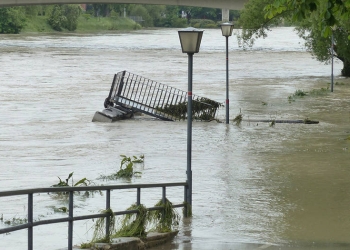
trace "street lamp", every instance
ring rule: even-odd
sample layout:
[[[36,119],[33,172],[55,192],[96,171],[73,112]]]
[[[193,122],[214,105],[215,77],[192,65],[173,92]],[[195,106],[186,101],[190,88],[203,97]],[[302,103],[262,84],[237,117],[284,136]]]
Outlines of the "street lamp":
[[[203,30],[196,29],[191,27],[187,28],[179,31],[178,32],[182,50],[183,53],[187,53],[188,57],[188,94],[187,117],[187,172],[186,170],[188,188],[186,194],[186,201],[190,207],[192,205],[192,171],[191,167],[192,141],[192,78],[193,72],[192,74],[193,64],[193,54],[199,52],[199,50],[203,33]],[[188,207],[185,214],[187,215]]]
[[[235,26],[231,23],[227,22],[221,24],[222,35],[226,37],[226,124],[229,124],[229,75],[228,53],[228,37],[232,35],[233,27]]]
[[[332,28],[331,43],[331,92],[333,92],[334,78],[333,72],[334,60],[334,34],[333,36],[334,31]]]

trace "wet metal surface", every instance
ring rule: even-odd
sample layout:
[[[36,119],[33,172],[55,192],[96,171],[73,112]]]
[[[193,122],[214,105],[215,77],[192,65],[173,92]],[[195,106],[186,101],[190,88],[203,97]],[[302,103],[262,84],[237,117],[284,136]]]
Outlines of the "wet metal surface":
[[[350,112],[349,107],[350,81],[338,76],[341,68],[339,61],[335,65],[335,92],[320,96],[299,98],[289,104],[287,97],[299,89],[306,91],[325,88],[330,81],[330,66],[315,61],[303,48],[291,28],[278,28],[273,31],[268,39],[258,41],[253,50],[244,51],[237,47],[236,38],[230,39],[230,108],[231,120],[241,111],[245,119],[308,119],[321,121],[316,125],[294,124],[276,124],[273,128],[267,123],[242,122],[241,126],[214,122],[193,122],[192,166],[193,174],[193,218],[181,224],[179,235],[168,249],[265,249],[309,249],[346,249],[350,243],[350,200],[349,137]],[[120,155],[146,155],[141,178],[132,179],[132,183],[175,182],[184,181],[186,177],[186,122],[164,122],[142,116],[112,124],[91,122],[94,112],[103,109],[103,103],[108,94],[113,75],[122,69],[183,90],[187,90],[187,54],[182,54],[176,29],[160,29],[119,34],[83,35],[1,35],[0,44],[0,163],[0,190],[46,187],[58,183],[58,176],[64,178],[74,171],[74,181],[86,177],[99,185],[110,183],[96,179],[102,174],[109,174],[119,168]],[[205,30],[200,52],[194,56],[193,77],[193,93],[224,103],[225,99],[225,42],[220,30]],[[67,225],[41,226],[34,229],[34,249],[60,249],[67,245]],[[53,207],[63,206],[64,202],[44,194],[34,197],[34,219],[57,217],[62,216],[54,212]],[[6,219],[25,217],[27,208],[24,197],[1,199],[0,213]],[[104,198],[96,194],[93,198],[76,197],[75,214],[83,214],[87,211],[100,211],[104,206]],[[25,250],[27,231],[0,236],[0,249]],[[113,193],[112,209],[125,209],[135,202],[135,194],[131,192]],[[91,237],[91,223],[77,221],[74,225],[74,244],[85,242]],[[145,192],[141,202],[150,207],[158,201],[159,196]],[[166,192],[174,197],[174,203],[182,202],[183,189]],[[224,107],[217,117],[224,121],[225,113]]]

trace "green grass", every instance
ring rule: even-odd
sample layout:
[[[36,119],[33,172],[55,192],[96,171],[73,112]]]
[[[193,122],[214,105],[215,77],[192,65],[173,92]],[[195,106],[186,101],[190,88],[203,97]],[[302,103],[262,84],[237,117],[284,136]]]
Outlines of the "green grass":
[[[31,32],[52,32],[54,31],[48,23],[47,21],[47,17],[45,16],[37,16],[33,17],[27,17],[26,25],[22,31],[22,33]]]
[[[76,32],[81,33],[88,33],[101,31],[122,30],[134,30],[139,29],[142,27],[141,26],[132,20],[127,18],[105,17],[106,18],[96,17],[92,17],[86,18],[86,15],[82,16],[79,17],[78,22],[78,27],[76,31]]]

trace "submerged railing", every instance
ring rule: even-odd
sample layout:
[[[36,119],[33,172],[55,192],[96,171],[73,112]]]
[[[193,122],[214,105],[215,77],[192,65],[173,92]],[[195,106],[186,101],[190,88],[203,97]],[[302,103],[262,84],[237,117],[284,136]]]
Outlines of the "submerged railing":
[[[167,120],[171,121],[176,120],[182,120],[187,118],[187,92],[165,85],[126,71],[122,71],[115,75],[112,84],[109,95],[106,99],[105,104],[113,105],[117,105],[147,114],[163,120]],[[219,103],[210,99],[193,95],[192,112],[193,119],[206,120],[211,120],[215,119],[217,109],[222,105]]]
[[[136,204],[141,205],[141,189],[150,188],[162,188],[162,200],[164,204],[166,200],[166,188],[169,187],[184,186],[184,202],[181,204],[173,205],[173,208],[185,207],[187,203],[186,200],[186,195],[188,187],[187,182],[181,182],[179,183],[144,184],[117,185],[105,186],[68,187],[59,187],[43,188],[8,191],[4,191],[0,192],[0,198],[4,197],[22,195],[28,195],[28,206],[27,223],[0,229],[0,234],[8,233],[24,229],[28,229],[28,250],[33,250],[33,227],[43,225],[60,223],[64,222],[68,222],[68,250],[73,250],[73,222],[75,221],[92,219],[106,217],[106,235],[108,235],[110,223],[110,214],[92,214],[80,216],[74,216],[74,192],[85,191],[106,191],[106,205],[105,203],[106,210],[110,209],[111,199],[110,195],[112,190],[129,189],[137,189]],[[68,193],[69,198],[68,217],[36,221],[33,221],[33,194],[46,193],[64,193]],[[138,210],[128,210],[122,211],[113,212],[114,215],[121,215],[134,213],[138,213]],[[152,207],[147,210],[163,210],[163,207]],[[187,209],[184,210],[186,214]]]

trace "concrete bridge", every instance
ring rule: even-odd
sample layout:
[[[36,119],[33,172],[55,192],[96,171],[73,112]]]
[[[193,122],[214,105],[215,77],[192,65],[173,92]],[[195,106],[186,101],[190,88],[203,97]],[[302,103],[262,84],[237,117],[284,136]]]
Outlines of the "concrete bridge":
[[[229,10],[238,10],[242,9],[244,5],[249,0],[0,0],[0,7],[15,6],[32,5],[55,4],[80,4],[103,3],[109,3],[140,4],[168,5],[183,6],[205,7],[212,8],[222,8],[222,17],[223,21],[228,21],[228,16]]]
[[[244,3],[248,2],[248,0],[0,0],[0,7],[11,6],[31,5],[54,4],[75,4],[106,3],[113,3],[136,4],[144,4],[165,5],[188,6],[203,7],[214,8],[218,8],[232,10],[239,10],[243,8]]]

